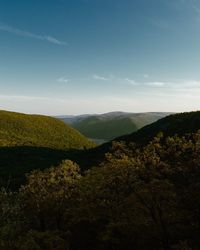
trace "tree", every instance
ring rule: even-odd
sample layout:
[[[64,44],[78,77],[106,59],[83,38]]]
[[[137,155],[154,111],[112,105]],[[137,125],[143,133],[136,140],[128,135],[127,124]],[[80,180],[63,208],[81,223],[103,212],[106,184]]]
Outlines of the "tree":
[[[64,160],[58,167],[53,167],[44,171],[34,171],[29,174],[27,178],[27,184],[20,189],[20,196],[21,200],[22,208],[26,216],[29,220],[34,229],[45,231],[49,229],[61,230],[64,225],[63,217],[67,214],[67,210],[70,206],[69,203],[73,192],[76,188],[77,184],[81,177],[79,167],[74,163],[68,160]]]
[[[95,238],[106,244],[111,245],[118,249],[146,249],[148,244],[148,249],[163,249],[167,250],[172,249],[172,245],[176,244],[178,239],[192,240],[191,234],[196,235],[195,225],[198,225],[199,219],[198,214],[199,204],[194,202],[198,197],[200,174],[200,146],[199,134],[191,135],[180,138],[176,136],[166,138],[161,134],[144,147],[136,147],[136,145],[129,145],[117,143],[114,144],[114,154],[108,154],[107,159],[100,167],[89,170],[85,176],[81,180],[79,188],[79,197],[76,213],[79,221],[87,221],[92,224],[95,231]],[[187,207],[186,205],[189,196],[192,201]],[[199,244],[197,240],[193,235],[193,239],[199,247]]]

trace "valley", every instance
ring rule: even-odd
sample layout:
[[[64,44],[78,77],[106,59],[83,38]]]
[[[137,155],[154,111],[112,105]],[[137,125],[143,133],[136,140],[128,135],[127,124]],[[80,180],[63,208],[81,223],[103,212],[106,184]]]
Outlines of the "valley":
[[[129,134],[136,131],[141,128],[162,118],[171,114],[171,113],[158,112],[140,113],[113,112],[102,114],[97,115],[89,114],[77,116],[63,116],[57,117],[74,128],[87,137],[90,138],[99,144],[101,144],[105,142],[124,135]]]

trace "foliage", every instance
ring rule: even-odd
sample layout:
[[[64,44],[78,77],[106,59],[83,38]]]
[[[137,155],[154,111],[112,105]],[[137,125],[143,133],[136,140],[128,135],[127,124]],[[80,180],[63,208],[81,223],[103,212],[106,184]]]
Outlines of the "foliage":
[[[138,143],[113,142],[112,149],[106,154],[105,159],[99,166],[95,166],[85,172],[81,172],[77,164],[67,160],[63,161],[59,166],[49,168],[45,170],[35,170],[27,175],[27,182],[20,188],[19,192],[13,193],[4,189],[0,192],[0,248],[7,250],[29,249],[36,250],[56,249],[61,250],[144,250],[200,250],[200,242],[199,238],[200,230],[200,132],[178,136],[168,137],[161,133],[147,144],[138,146]],[[87,158],[88,164],[91,159]]]
[[[115,142],[123,142],[127,144],[133,143],[137,144],[137,147],[142,147],[146,145],[156,137],[159,133],[163,133],[164,137],[174,136],[176,135],[181,137],[191,133],[196,133],[200,128],[200,111],[196,111],[198,112],[181,113],[170,115],[142,128],[137,131],[127,135],[120,137],[114,139]],[[75,158],[72,160],[78,161],[81,167],[87,168],[91,168],[93,166],[97,165],[104,160],[105,154],[110,151],[113,141],[111,141],[94,148],[92,148],[83,153],[80,153],[76,159]],[[87,159],[90,158],[91,161],[87,162]]]
[[[25,174],[35,169],[43,169],[51,167],[53,165],[58,165],[62,160],[73,156],[76,151],[81,151],[88,148],[94,147],[94,143],[90,141],[74,129],[65,124],[61,121],[50,117],[35,115],[28,115],[4,111],[0,111],[0,186],[8,186],[13,189],[19,188],[20,185],[24,183],[25,178]]]
[[[114,154],[107,154],[107,162],[103,163],[100,168],[94,168],[88,171],[85,177],[80,180],[80,197],[76,212],[78,224],[87,222],[95,231],[96,242],[100,241],[105,246],[112,246],[117,249],[147,249],[162,249],[169,250],[179,239],[183,239],[191,241],[193,246],[199,249],[200,245],[197,236],[200,229],[198,216],[200,209],[199,201],[200,181],[200,134],[194,134],[187,138],[171,137],[164,139],[162,135],[156,138],[141,150],[132,145],[128,149],[125,144],[115,143],[113,148]],[[92,237],[88,241],[89,246],[93,243],[94,231]],[[81,235],[81,230],[76,234]]]
[[[0,147],[15,146],[28,146],[47,147],[47,148],[64,150],[73,149],[79,149],[88,148],[94,146],[94,144],[88,140],[78,132],[61,121],[50,117],[37,115],[27,115],[18,113],[14,113],[5,111],[0,111]]]
[[[143,144],[144,145],[150,141],[161,132],[163,133],[165,137],[178,135],[179,136],[183,136],[189,133],[196,133],[200,128],[200,111],[195,111],[197,112],[189,112],[181,113],[170,115],[155,122],[149,125],[144,127],[138,131],[129,135],[127,135],[121,138],[117,139],[119,141],[121,140],[129,142],[133,142],[133,141],[139,144]]]
[[[20,197],[23,202],[22,208],[27,217],[34,228],[39,230],[44,231],[54,228],[59,230],[62,226],[64,213],[67,213],[68,203],[78,182],[81,177],[79,173],[79,167],[75,164],[67,160],[62,162],[59,166],[55,168],[53,167],[44,171],[35,171],[31,172],[28,176],[28,183],[20,189]]]

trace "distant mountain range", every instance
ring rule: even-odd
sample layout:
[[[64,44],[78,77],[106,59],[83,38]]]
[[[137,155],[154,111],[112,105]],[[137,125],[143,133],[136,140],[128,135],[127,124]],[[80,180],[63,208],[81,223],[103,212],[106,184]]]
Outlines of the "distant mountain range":
[[[132,133],[143,127],[171,114],[171,113],[158,112],[138,113],[116,112],[109,112],[111,113],[99,114],[88,114],[76,116],[63,116],[57,117],[66,123],[71,125],[72,127],[76,129],[85,136],[94,140],[100,144],[107,141],[112,140],[117,137]]]

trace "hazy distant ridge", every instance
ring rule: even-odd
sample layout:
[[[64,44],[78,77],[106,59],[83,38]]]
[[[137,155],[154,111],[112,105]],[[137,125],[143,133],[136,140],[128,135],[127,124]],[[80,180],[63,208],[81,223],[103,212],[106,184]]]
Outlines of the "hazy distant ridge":
[[[172,113],[156,112],[137,113],[117,112],[109,112],[111,113],[99,114],[89,114],[74,116],[61,116],[58,118],[64,121],[64,122],[69,124],[83,134],[89,138],[100,140],[111,140],[117,137],[134,132],[141,128],[162,118]]]

